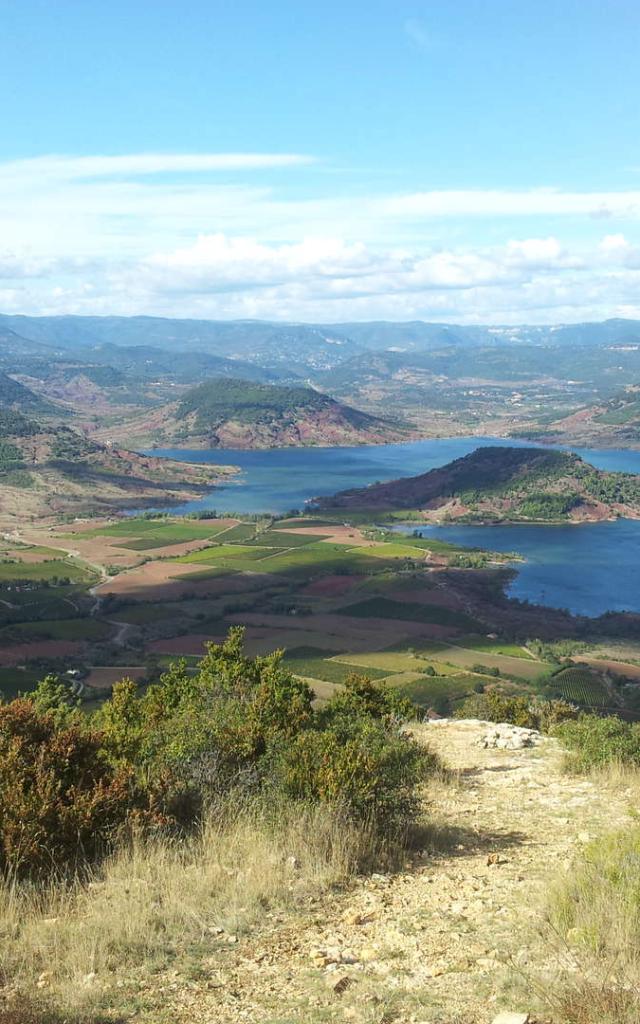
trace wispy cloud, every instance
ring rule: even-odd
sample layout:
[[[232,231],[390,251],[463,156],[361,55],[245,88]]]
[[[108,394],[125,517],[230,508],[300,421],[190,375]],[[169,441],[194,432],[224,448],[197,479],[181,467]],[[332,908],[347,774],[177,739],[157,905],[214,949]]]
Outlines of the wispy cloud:
[[[203,172],[260,170],[304,166],[316,162],[313,156],[293,153],[225,153],[199,154],[143,153],[112,156],[61,156],[55,154],[7,162],[0,165],[0,185],[18,180],[37,178],[42,182],[115,177],[132,177],[163,174],[185,174]]]
[[[640,190],[601,192],[575,192],[544,188],[523,190],[455,190],[423,192],[394,196],[382,201],[380,211],[390,217],[509,217],[572,216],[579,215],[592,217],[617,216],[636,218],[640,216]]]
[[[133,154],[118,156],[48,156],[0,164],[0,308],[26,312],[105,312],[313,319],[425,317],[467,321],[543,321],[626,314],[640,305],[640,190],[576,191],[550,188],[431,190],[395,194],[359,189],[356,195],[342,190],[338,176],[318,195],[306,170],[315,157],[302,154],[220,154]],[[601,218],[610,220],[605,235]]]

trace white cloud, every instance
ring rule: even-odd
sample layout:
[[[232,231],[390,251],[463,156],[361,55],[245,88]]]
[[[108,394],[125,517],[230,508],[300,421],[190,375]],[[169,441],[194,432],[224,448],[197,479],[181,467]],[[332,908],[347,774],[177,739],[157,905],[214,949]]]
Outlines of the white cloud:
[[[192,245],[156,253],[132,264],[111,269],[102,288],[77,288],[75,312],[87,311],[104,301],[101,311],[138,312],[215,317],[251,317],[332,321],[351,318],[446,319],[463,322],[547,322],[605,317],[636,307],[640,274],[620,262],[618,250],[605,256],[602,244],[574,253],[556,239],[514,239],[502,246],[441,248],[425,252],[373,248],[362,243],[348,245],[339,239],[308,238],[299,243],[266,244],[249,237],[231,238],[219,233],[197,238]],[[73,297],[67,292],[50,298],[52,309],[68,307]]]
[[[591,217],[610,216],[619,216],[636,218],[640,216],[640,191],[600,192],[573,192],[543,188],[524,190],[455,190],[422,192],[391,197],[381,203],[380,211],[390,217],[472,217],[587,216]]]
[[[196,173],[210,171],[234,171],[257,170],[303,166],[315,162],[312,156],[292,153],[279,154],[261,153],[224,153],[202,154],[143,153],[112,156],[61,156],[55,154],[3,163],[0,167],[0,188],[7,183],[28,181],[35,177],[42,183],[53,180],[66,181],[112,177]]]
[[[324,194],[313,190],[308,178],[296,178],[296,193],[285,191],[286,174],[301,175],[313,158],[302,154],[140,154],[82,157],[51,156],[0,164],[0,309],[28,312],[163,313],[176,316],[257,317],[327,320],[349,318],[436,318],[474,322],[548,321],[619,315],[638,306],[640,255],[638,243],[639,191],[574,192],[555,189],[442,190],[396,195],[341,191],[335,176],[323,179]],[[602,237],[601,214],[617,219],[614,229]]]

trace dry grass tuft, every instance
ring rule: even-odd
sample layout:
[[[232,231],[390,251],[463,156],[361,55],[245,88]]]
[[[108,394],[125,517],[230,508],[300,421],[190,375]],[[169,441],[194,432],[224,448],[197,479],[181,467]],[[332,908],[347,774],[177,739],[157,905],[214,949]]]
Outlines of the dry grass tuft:
[[[563,1024],[640,1024],[640,828],[636,827],[602,837],[584,849],[569,871],[557,880],[550,894],[548,912],[550,944],[557,947],[561,959],[571,965],[546,992],[548,1004],[554,1009],[554,1018]]]
[[[640,992],[613,988],[606,985],[599,985],[584,981],[568,985],[558,993],[553,1001],[554,1009],[554,1019],[563,1024],[638,1024],[640,1020]]]
[[[189,842],[138,843],[114,856],[88,883],[62,888],[53,884],[46,890],[8,883],[0,891],[0,954],[4,982],[10,992],[27,997],[39,991],[53,1007],[63,1007],[65,1014],[86,1012],[114,1002],[117,987],[126,990],[130,979],[151,974],[201,942],[211,949],[248,928],[272,907],[294,906],[308,894],[345,881],[365,858],[373,854],[373,840],[366,829],[354,827],[340,812],[326,806],[286,806],[273,813],[266,807],[247,804],[210,820],[199,835]]]

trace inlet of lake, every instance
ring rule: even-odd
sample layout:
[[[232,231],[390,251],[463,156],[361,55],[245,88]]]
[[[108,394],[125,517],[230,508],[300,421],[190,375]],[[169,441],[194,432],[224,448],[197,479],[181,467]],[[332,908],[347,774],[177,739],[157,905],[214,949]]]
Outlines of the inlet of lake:
[[[293,509],[303,509],[308,499],[380,481],[415,475],[445,464],[482,446],[528,446],[525,442],[484,437],[456,437],[389,445],[340,448],[296,448],[261,450],[196,450],[154,449],[150,454],[191,462],[238,466],[241,472],[236,481],[209,493],[204,498],[170,509],[175,515],[212,509],[222,513],[283,513]],[[527,560],[517,564],[518,573],[509,591],[511,596],[569,610],[577,614],[595,616],[607,611],[640,611],[640,520],[618,520],[610,522],[577,525],[449,526],[419,526],[420,532],[462,545],[517,552]],[[620,449],[577,449],[572,449],[597,468],[640,474],[640,451]]]

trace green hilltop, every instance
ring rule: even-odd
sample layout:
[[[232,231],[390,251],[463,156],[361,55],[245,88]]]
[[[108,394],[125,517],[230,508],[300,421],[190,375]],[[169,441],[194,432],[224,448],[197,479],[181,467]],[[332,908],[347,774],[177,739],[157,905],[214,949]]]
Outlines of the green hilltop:
[[[416,476],[338,493],[317,503],[320,508],[362,508],[396,510],[424,510],[425,518],[494,521],[541,521],[590,520],[640,515],[640,477],[631,474],[601,471],[588,464],[576,454],[555,450],[496,446],[481,448],[444,466]]]

